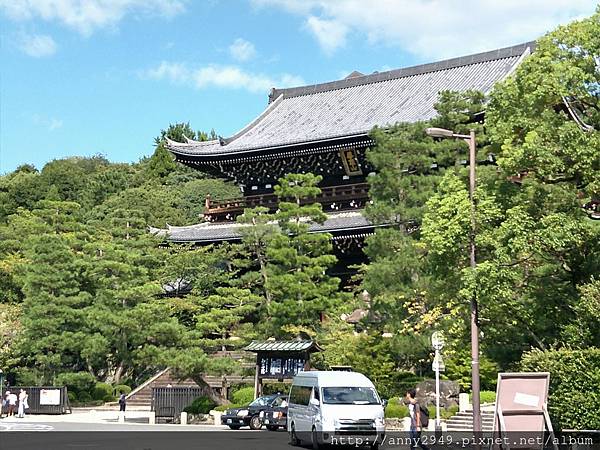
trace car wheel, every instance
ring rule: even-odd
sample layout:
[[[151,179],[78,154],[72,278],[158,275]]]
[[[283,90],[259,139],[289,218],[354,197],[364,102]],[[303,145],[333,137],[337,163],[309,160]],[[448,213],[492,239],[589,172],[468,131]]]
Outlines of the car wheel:
[[[311,439],[312,449],[314,450],[318,450],[322,447],[321,446],[318,440],[318,435],[316,430],[317,429],[313,427],[311,435]]]
[[[240,426],[238,425],[228,425],[231,430],[239,430]]]
[[[270,431],[277,431],[279,427],[275,425],[268,425],[266,428]]]
[[[291,427],[289,434],[290,436],[290,444],[293,446],[299,446],[301,443],[300,439],[297,437],[294,424],[292,424]]]
[[[253,416],[252,416],[249,423],[250,429],[254,430],[258,430],[262,427],[262,423],[260,417],[257,415]]]

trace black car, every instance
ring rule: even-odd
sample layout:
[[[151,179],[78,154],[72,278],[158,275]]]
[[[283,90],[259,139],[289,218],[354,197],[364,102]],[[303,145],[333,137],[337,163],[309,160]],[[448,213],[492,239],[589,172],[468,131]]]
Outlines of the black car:
[[[269,431],[276,431],[280,428],[287,429],[287,414],[288,410],[287,401],[283,402],[278,406],[269,407],[262,412],[260,414],[263,423]]]
[[[235,430],[243,426],[248,426],[254,430],[259,430],[262,426],[262,420],[259,414],[267,409],[281,405],[284,400],[287,404],[287,396],[282,394],[272,394],[274,395],[263,396],[256,399],[248,405],[243,407],[228,409],[221,417],[221,423]]]

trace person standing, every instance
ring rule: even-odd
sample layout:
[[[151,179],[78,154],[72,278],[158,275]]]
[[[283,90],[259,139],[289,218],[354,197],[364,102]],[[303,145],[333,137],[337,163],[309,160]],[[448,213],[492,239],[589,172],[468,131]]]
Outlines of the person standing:
[[[427,446],[422,443],[421,432],[424,425],[424,421],[429,419],[424,418],[419,404],[416,399],[416,391],[413,387],[406,392],[411,422],[410,420],[410,436],[411,444],[410,446],[411,450],[420,447],[424,450],[430,450]]]
[[[119,404],[120,408],[120,412],[125,412],[126,408],[126,396],[124,392],[122,391],[120,391]]]
[[[18,418],[24,418],[25,416],[25,410],[29,408],[28,403],[28,396],[27,392],[23,389],[21,389],[19,394],[18,401]]]
[[[0,406],[0,418],[2,418],[4,413],[6,412],[7,414],[8,410],[8,396],[10,393],[11,392],[7,390],[3,396],[2,397],[2,398]]]
[[[12,417],[14,414],[16,408],[18,397],[17,399],[17,395],[9,391],[8,392],[8,417]]]

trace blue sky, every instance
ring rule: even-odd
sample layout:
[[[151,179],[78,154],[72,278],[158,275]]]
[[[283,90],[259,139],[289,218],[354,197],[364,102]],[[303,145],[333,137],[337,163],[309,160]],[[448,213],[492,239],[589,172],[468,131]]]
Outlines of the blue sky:
[[[225,137],[240,129],[264,109],[270,88],[322,82],[341,78],[353,70],[370,73],[501,47],[533,39],[560,24],[592,14],[597,2],[586,0],[531,0],[527,2],[480,0],[231,0],[0,0],[1,67],[0,72],[0,174],[28,162],[40,168],[49,160],[74,155],[104,154],[112,161],[132,162],[153,152],[153,138],[170,123],[189,121],[194,129],[214,130]]]

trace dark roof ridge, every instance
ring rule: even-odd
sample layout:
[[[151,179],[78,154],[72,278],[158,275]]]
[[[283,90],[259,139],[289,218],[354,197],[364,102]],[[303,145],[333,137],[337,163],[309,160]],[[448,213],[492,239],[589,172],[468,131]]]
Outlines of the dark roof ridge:
[[[361,76],[317,84],[289,88],[277,89],[274,88],[269,96],[269,104],[282,95],[286,98],[294,97],[367,84],[401,78],[474,64],[517,56],[521,56],[528,48],[533,51],[536,45],[536,41],[530,41],[520,44],[484,52],[453,58],[431,63],[424,64]]]

